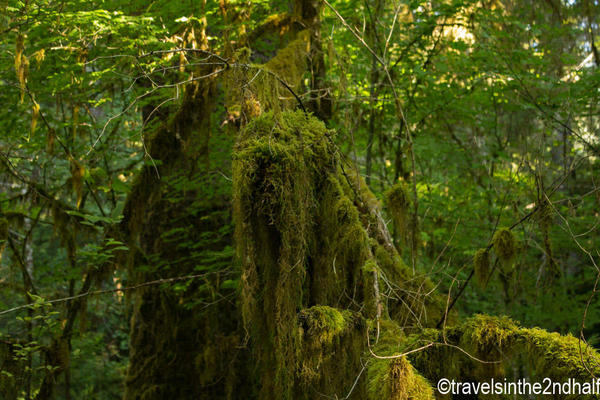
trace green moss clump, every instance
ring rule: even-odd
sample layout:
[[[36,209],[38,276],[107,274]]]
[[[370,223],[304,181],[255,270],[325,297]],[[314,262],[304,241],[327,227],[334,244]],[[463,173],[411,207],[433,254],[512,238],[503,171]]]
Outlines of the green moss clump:
[[[421,400],[434,399],[433,389],[427,380],[416,371],[406,357],[390,358],[380,358],[374,357],[369,360],[367,371],[367,395],[369,400],[406,400],[410,399]],[[406,342],[401,330],[395,323],[388,320],[382,322],[380,338],[373,350],[378,357],[390,357],[403,352],[406,348]]]
[[[245,324],[251,333],[261,382],[260,398],[270,398],[275,391],[284,399],[294,398],[295,366],[299,365],[298,352],[302,345],[296,323],[298,310],[306,306],[305,283],[311,250],[315,244],[315,225],[314,216],[318,214],[317,182],[321,182],[328,166],[335,168],[333,153],[324,123],[301,112],[284,112],[276,114],[268,112],[253,120],[239,134],[234,153],[233,166],[233,179],[234,213],[238,254],[243,265],[242,308]],[[340,265],[338,270],[343,271],[346,266]]]
[[[477,251],[474,256],[473,260],[474,272],[477,283],[480,288],[485,289],[486,285],[489,280],[491,271],[490,264],[490,255],[488,249],[482,248]]]
[[[334,338],[345,332],[348,328],[353,326],[354,320],[352,314],[349,310],[345,310],[341,311],[335,308],[327,306],[315,306],[308,309],[302,310],[299,314],[299,318],[301,322],[301,334],[315,343],[319,345],[327,344],[331,344]]]
[[[291,90],[298,94],[300,93],[302,77],[307,68],[307,63],[310,45],[310,34],[307,29],[298,33],[295,39],[282,49],[277,52],[276,56],[269,60],[264,66],[266,72],[262,72],[255,81],[253,88],[262,110],[271,110],[278,112],[282,109],[292,108],[297,105],[297,101],[290,91],[285,87],[281,81],[288,85]]]
[[[278,51],[276,56],[267,62],[265,66],[268,70],[276,74],[281,78],[285,80],[287,84],[292,86],[292,89],[298,89],[301,78],[306,68],[306,59],[309,53],[310,39],[310,35],[309,31],[305,30],[298,33],[297,38],[284,48]]]
[[[433,388],[426,379],[416,372],[408,360],[404,357],[391,361],[389,368],[389,397],[385,397],[391,400],[432,400],[435,398]]]
[[[492,242],[495,253],[505,269],[507,269],[511,267],[513,263],[516,256],[516,240],[514,235],[510,229],[506,228],[502,228],[497,230],[492,238]]]
[[[345,383],[349,381],[359,368],[364,342],[359,316],[348,310],[341,310],[327,306],[320,305],[304,309],[298,314],[299,334],[302,342],[298,367],[298,375],[304,392],[309,388],[321,387],[320,392],[334,392],[344,387]],[[297,392],[293,398],[311,398],[305,395],[299,396]]]
[[[519,328],[509,317],[494,317],[482,314],[479,314],[466,320],[461,326],[462,334],[461,344],[475,353],[479,355],[486,355],[488,358],[497,354],[505,353],[505,350],[510,347],[515,333]]]

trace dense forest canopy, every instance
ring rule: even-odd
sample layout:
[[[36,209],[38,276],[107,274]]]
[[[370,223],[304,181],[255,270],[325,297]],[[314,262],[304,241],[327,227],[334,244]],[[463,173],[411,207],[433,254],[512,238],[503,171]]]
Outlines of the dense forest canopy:
[[[0,3],[0,97],[5,105],[0,115],[0,399],[16,399],[415,399],[446,398],[435,387],[441,377],[481,383],[493,377],[587,381],[600,374],[600,287],[600,107],[599,2],[595,0],[210,0],[187,1],[143,0],[7,0]]]

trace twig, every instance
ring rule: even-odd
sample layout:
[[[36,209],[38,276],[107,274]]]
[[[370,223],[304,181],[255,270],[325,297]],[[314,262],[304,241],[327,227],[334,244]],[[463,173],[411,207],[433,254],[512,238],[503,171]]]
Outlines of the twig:
[[[186,280],[190,280],[205,277],[211,273],[202,273],[204,274],[199,274],[175,277],[171,278],[166,278],[145,282],[128,287],[93,291],[88,291],[72,296],[54,299],[52,300],[31,303],[18,306],[6,310],[0,311],[0,315],[4,315],[10,313],[37,305],[44,305],[60,303],[78,299],[83,297],[129,291],[144,287]]]

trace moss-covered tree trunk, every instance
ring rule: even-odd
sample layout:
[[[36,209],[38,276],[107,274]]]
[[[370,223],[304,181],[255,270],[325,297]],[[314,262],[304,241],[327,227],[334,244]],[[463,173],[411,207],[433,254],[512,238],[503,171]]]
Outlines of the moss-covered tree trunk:
[[[378,374],[386,375],[388,371],[370,368],[376,364],[368,359],[368,344],[378,345],[392,317],[407,327],[428,326],[441,316],[436,296],[429,296],[432,286],[425,278],[412,275],[392,245],[376,200],[351,165],[342,160],[333,142],[333,133],[314,117],[299,112],[266,113],[253,121],[239,134],[234,153],[234,206],[238,255],[243,267],[242,310],[250,336],[250,348],[257,363],[255,379],[260,383],[259,399],[272,399],[272,393],[279,393],[281,399],[311,399],[322,395],[332,398],[366,399],[369,379],[379,379]],[[385,389],[376,383],[369,390],[371,398],[382,398]],[[414,379],[402,386],[403,390],[421,381],[406,362],[405,367]],[[399,346],[400,336],[394,336]]]
[[[151,161],[140,174],[129,197],[124,214],[123,226],[132,249],[129,262],[131,284],[161,279],[194,275],[196,279],[187,279],[144,288],[134,293],[130,340],[130,363],[126,380],[125,400],[224,398],[233,377],[232,366],[240,359],[238,328],[235,301],[230,298],[235,289],[229,284],[235,277],[232,261],[230,215],[227,194],[227,180],[213,171],[226,166],[218,165],[209,151],[211,143],[211,113],[215,107],[216,81],[206,80],[187,87],[181,106],[175,114],[153,132],[147,140]]]

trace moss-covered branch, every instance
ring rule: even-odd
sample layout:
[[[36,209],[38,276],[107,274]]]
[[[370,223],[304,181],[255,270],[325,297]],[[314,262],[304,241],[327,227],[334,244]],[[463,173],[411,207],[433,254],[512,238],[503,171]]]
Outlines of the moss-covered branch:
[[[425,330],[420,336],[411,336],[407,341],[410,347],[432,342],[437,344],[410,357],[416,368],[429,378],[435,380],[445,377],[455,377],[465,379],[484,379],[501,376],[505,373],[505,368],[515,362],[520,358],[528,368],[530,376],[548,377],[557,382],[572,378],[584,381],[600,375],[600,355],[591,347],[570,335],[564,336],[537,328],[525,328],[506,317],[495,317],[484,315],[476,315],[455,327],[449,328],[445,331]]]

